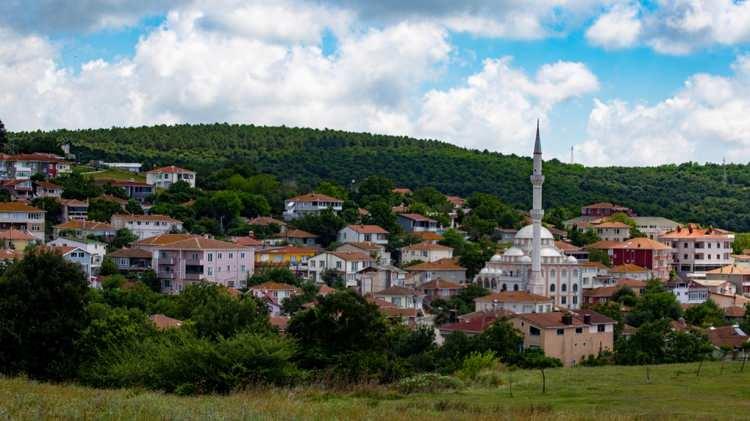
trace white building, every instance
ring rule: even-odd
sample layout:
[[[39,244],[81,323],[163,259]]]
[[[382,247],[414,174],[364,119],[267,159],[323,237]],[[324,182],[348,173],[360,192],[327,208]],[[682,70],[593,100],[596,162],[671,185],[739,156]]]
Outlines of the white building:
[[[182,222],[165,215],[134,215],[114,214],[111,219],[111,225],[117,230],[126,228],[135,234],[141,240],[163,234],[181,232],[183,228]]]
[[[533,207],[530,212],[533,223],[522,228],[515,236],[512,247],[508,248],[502,255],[494,255],[475,278],[475,282],[494,291],[525,291],[538,296],[552,297],[555,305],[572,309],[580,308],[582,301],[581,271],[577,259],[571,256],[567,256],[556,247],[552,233],[540,224],[544,214],[542,207],[542,187],[544,180],[542,172],[542,155],[538,127],[534,149],[533,170],[531,180],[533,187]]]
[[[59,254],[67,261],[80,265],[87,278],[91,286],[96,286],[94,275],[95,275],[92,263],[93,257],[90,253],[77,247],[62,247],[59,246],[55,247],[50,247],[49,250]]]
[[[119,169],[134,173],[138,173],[141,171],[142,163],[136,163],[114,162],[101,162],[100,165],[107,168]]]
[[[377,225],[348,225],[340,230],[338,233],[338,241],[343,243],[352,242],[369,242],[382,245],[386,245],[388,242],[388,231]]]
[[[397,221],[405,231],[410,233],[423,232],[437,232],[439,228],[437,221],[422,215],[414,213],[403,213],[398,215],[397,216]]]
[[[659,238],[659,236],[665,233],[676,229],[679,225],[678,223],[669,219],[661,217],[643,217],[637,216],[631,218],[635,223],[637,229],[651,239],[655,240]]]
[[[28,232],[38,240],[44,243],[45,231],[45,211],[21,202],[4,202],[0,204],[0,230],[14,229]]]
[[[315,215],[327,209],[330,209],[337,213],[341,211],[343,206],[343,201],[339,199],[326,195],[317,193],[312,193],[290,198],[285,201],[285,206],[283,214],[283,218],[288,221],[302,217],[309,214]]]
[[[545,313],[553,311],[554,305],[553,300],[548,297],[533,294],[523,291],[503,291],[474,299],[476,312],[487,312],[503,310],[519,314],[524,313]]]
[[[401,262],[405,263],[408,262],[420,261],[425,262],[434,262],[443,259],[448,259],[453,257],[453,248],[429,242],[423,242],[403,247],[400,249],[401,255]]]
[[[335,270],[345,281],[347,287],[356,287],[357,283],[356,276],[359,271],[373,265],[375,260],[369,255],[365,253],[349,252],[325,252],[315,256],[308,260],[308,269],[312,276],[313,282],[324,283],[322,274],[328,270]]]
[[[147,178],[146,183],[161,188],[168,188],[172,185],[180,181],[184,181],[190,185],[190,187],[195,187],[196,183],[196,173],[190,170],[185,169],[171,165],[173,166],[162,167],[151,170],[146,173]]]
[[[97,275],[103,260],[107,252],[105,243],[93,240],[82,240],[59,237],[54,240],[47,243],[49,246],[67,248],[76,248],[85,251],[90,255],[89,270],[89,275]]]
[[[692,223],[661,235],[658,240],[673,248],[673,265],[677,271],[691,273],[704,273],[733,263],[732,255],[733,251],[734,234],[724,230],[712,228],[702,228]]]

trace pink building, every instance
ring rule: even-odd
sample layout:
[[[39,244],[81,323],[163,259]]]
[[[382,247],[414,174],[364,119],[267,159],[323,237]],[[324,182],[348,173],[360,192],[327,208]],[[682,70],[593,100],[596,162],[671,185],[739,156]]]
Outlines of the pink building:
[[[196,235],[184,234],[164,234],[136,242],[134,246],[152,252],[152,265],[162,283],[162,291],[169,293],[178,293],[189,284],[201,281],[217,283],[230,288],[241,288],[246,286],[247,278],[252,275],[254,268],[254,248],[233,243],[211,239]]]

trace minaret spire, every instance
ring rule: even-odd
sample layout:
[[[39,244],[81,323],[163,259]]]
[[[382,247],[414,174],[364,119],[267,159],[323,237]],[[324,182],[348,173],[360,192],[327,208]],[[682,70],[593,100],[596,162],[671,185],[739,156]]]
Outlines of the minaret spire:
[[[529,292],[539,295],[547,295],[546,287],[541,272],[541,224],[544,213],[542,206],[542,186],[544,182],[544,177],[542,171],[542,153],[540,136],[539,131],[539,120],[537,120],[537,126],[535,143],[533,157],[533,170],[530,178],[533,188],[533,206],[530,212],[533,225],[532,250],[532,259],[531,276],[528,285]]]

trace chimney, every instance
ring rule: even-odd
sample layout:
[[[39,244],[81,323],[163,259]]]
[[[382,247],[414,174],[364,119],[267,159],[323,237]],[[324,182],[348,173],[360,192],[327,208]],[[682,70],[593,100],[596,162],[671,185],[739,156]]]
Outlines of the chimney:
[[[573,321],[573,317],[571,313],[569,312],[567,312],[563,314],[561,320],[564,325],[572,325]]]
[[[591,325],[591,314],[584,314],[583,317],[584,324],[589,325]]]

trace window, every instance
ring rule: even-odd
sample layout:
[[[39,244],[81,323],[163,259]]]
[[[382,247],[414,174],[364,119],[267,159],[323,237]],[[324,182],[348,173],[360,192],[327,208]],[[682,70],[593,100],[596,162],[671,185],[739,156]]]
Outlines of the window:
[[[309,263],[311,267],[314,267],[312,268],[316,267],[316,262],[315,260],[311,260]]]
[[[518,291],[519,289],[519,288],[518,284],[514,284],[513,289],[514,291]]]
[[[221,260],[222,258],[222,253],[217,253],[217,259]]]
[[[567,303],[567,297],[563,296],[561,298],[561,304],[566,305]]]
[[[341,261],[337,261],[336,263],[336,267],[337,269],[341,269],[342,266]]]
[[[557,329],[556,333],[557,333],[558,336],[560,336],[564,335],[564,329]]]
[[[230,252],[229,255],[229,259],[232,259],[233,257],[233,253]]]
[[[550,284],[550,288],[549,286],[550,292],[555,292],[556,288],[556,285],[554,284]]]
[[[575,333],[578,334],[582,334],[583,332],[583,328],[579,327],[575,329]]]
[[[537,328],[533,326],[530,326],[529,329],[529,334],[532,336],[539,336],[541,332],[540,329]]]
[[[228,272],[231,271],[230,265],[227,265],[227,269],[226,269]]]
[[[207,275],[212,276],[213,274],[213,268],[209,267],[208,269],[207,267]]]
[[[567,284],[562,284],[561,287],[561,291],[563,292],[567,292]]]
[[[600,332],[605,332],[605,330],[606,326],[604,324],[601,324],[597,325],[597,331]]]
[[[576,305],[578,304],[578,296],[573,296],[572,301],[573,304]]]
[[[245,253],[243,252],[241,253],[240,254],[240,258],[243,259],[245,258]]]
[[[245,265],[241,265],[241,272],[243,272],[243,273],[247,271],[246,268],[246,266]]]
[[[578,292],[578,287],[577,283],[574,283],[572,286],[572,291],[574,292]]]
[[[213,260],[213,255],[212,253],[208,253],[208,254],[207,258],[208,262],[212,262]]]

